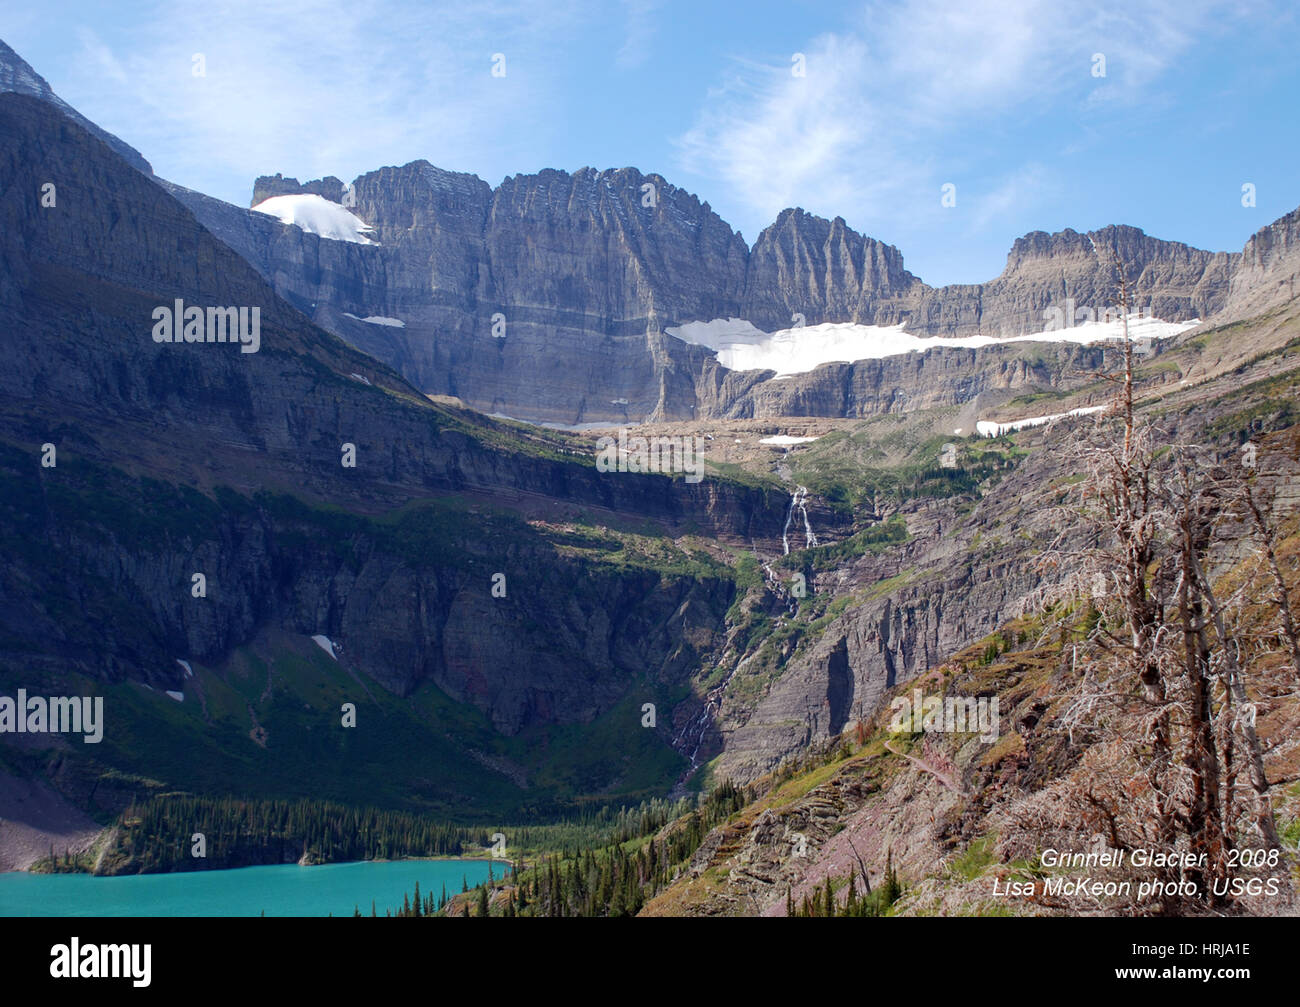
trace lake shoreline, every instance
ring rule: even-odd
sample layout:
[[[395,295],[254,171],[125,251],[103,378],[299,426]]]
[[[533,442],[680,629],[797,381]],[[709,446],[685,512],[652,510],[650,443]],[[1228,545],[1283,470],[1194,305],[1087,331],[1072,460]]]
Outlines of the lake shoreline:
[[[243,870],[261,867],[290,866],[309,868],[356,864],[377,864],[423,862],[490,862],[507,868],[517,860],[522,864],[522,858],[504,858],[473,854],[439,855],[330,861],[313,861],[304,863],[302,858],[296,861],[200,867],[173,870],[106,873],[97,873],[93,870],[80,868],[65,870],[35,869],[40,860],[29,867],[0,871],[0,877],[12,874],[24,874],[38,876],[73,875],[103,878],[201,874],[217,871]],[[111,830],[105,829],[100,835]]]
[[[404,897],[418,886],[423,893],[448,899],[493,877],[499,880],[506,875],[505,863],[482,857],[430,857],[315,864],[313,870],[303,870],[296,864],[263,865],[130,875],[101,876],[79,873],[6,872],[0,875],[0,917],[146,916],[151,917],[350,916],[359,911],[368,916],[372,905],[377,915],[399,911]]]

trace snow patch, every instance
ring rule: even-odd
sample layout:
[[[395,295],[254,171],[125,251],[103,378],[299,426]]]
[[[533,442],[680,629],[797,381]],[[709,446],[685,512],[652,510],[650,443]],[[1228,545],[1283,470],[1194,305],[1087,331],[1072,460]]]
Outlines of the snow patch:
[[[177,659],[177,663],[184,669],[186,678],[193,678],[193,671],[190,663],[184,660]]]
[[[353,314],[348,312],[344,312],[345,317],[371,324],[395,327],[404,328],[406,323],[400,319],[392,317],[373,315],[362,318]]]
[[[759,443],[763,445],[784,446],[789,446],[798,444],[809,443],[818,440],[819,436],[804,436],[776,435],[760,439]]]
[[[338,659],[334,643],[327,636],[321,635],[313,635],[311,639],[335,660]]]
[[[349,376],[355,380],[369,386],[373,385],[366,377],[353,371]]]
[[[180,702],[184,701],[184,693],[180,691],[166,690],[166,695],[176,701]]]
[[[1095,406],[1075,409],[1068,412],[1000,423],[995,421],[979,420],[976,425],[976,432],[983,436],[992,437],[1026,428],[1041,426],[1066,417],[1093,414],[1103,411],[1106,406]]]
[[[914,336],[903,331],[903,325],[880,326],[851,323],[826,323],[765,333],[746,320],[731,318],[689,323],[664,329],[666,333],[689,343],[706,346],[716,351],[719,362],[732,370],[774,370],[778,379],[807,372],[825,363],[876,359],[940,347],[980,348],[1001,343],[1030,342],[1092,343],[1123,338],[1123,320],[1097,321],[1023,335],[1003,337],[981,335],[957,338]],[[1129,317],[1129,337],[1131,341],[1166,338],[1201,324],[1198,319],[1185,322],[1168,322],[1135,313]]]
[[[378,244],[365,235],[374,229],[342,206],[316,194],[297,194],[271,197],[253,207],[253,211],[276,217],[283,224],[295,226],[307,232],[329,239],[346,241],[361,244]]]

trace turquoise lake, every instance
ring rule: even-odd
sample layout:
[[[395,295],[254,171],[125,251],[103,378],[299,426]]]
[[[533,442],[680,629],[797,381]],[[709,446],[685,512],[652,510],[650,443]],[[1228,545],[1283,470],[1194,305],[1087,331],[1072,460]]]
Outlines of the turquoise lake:
[[[471,887],[487,878],[490,865],[496,878],[502,877],[504,865],[483,860],[412,860],[331,864],[308,867],[280,865],[196,872],[105,877],[77,874],[40,875],[21,872],[0,873],[0,917],[49,916],[259,916],[351,916],[355,907],[368,917],[373,899],[380,917],[387,908],[400,909],[404,893],[410,893],[418,880],[422,897],[431,892],[437,897],[445,884],[448,897],[461,892],[464,880]]]

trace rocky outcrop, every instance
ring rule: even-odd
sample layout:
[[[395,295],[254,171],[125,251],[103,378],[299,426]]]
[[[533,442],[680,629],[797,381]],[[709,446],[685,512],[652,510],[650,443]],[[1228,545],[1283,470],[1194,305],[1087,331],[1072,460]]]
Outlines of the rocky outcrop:
[[[729,372],[722,368],[705,372],[718,380],[701,383],[699,415],[759,419],[787,416],[860,417],[963,404],[986,392],[1066,387],[1103,368],[1104,348],[1063,342],[1028,347],[996,345],[978,348],[936,347],[925,351],[846,363],[826,364],[806,373],[769,381],[772,372]]]
[[[251,205],[255,206],[268,198],[285,195],[314,194],[336,203],[342,203],[345,195],[345,185],[339,178],[331,176],[301,184],[294,177],[286,178],[278,173],[273,176],[261,176],[255,180],[253,197]]]
[[[1052,485],[1069,470],[1063,445],[1070,440],[1073,422],[1039,433],[1040,446],[963,514],[957,500],[914,500],[899,509],[908,526],[909,540],[878,555],[867,554],[813,582],[811,590],[854,596],[853,602],[809,640],[780,659],[780,675],[764,670],[773,679],[756,702],[739,672],[721,706],[706,750],[718,756],[714,772],[736,781],[751,781],[797,752],[831,739],[855,722],[872,718],[889,690],[931,670],[1036,605],[1042,591],[1051,587],[1059,573],[1038,563],[1040,552],[1059,532]]]

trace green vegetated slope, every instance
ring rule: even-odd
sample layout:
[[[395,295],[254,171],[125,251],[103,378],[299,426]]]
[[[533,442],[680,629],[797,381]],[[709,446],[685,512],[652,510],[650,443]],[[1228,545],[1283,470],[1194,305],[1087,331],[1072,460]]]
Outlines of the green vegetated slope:
[[[0,694],[104,696],[104,742],[47,749],[0,747],[9,769],[50,779],[69,799],[108,820],[131,803],[167,793],[314,800],[419,811],[449,821],[556,819],[602,803],[632,803],[670,790],[686,767],[662,725],[641,727],[645,702],[666,713],[687,694],[686,678],[732,599],[732,571],[706,550],[679,543],[649,521],[640,533],[572,522],[562,526],[530,523],[516,513],[454,496],[427,499],[378,517],[303,502],[288,494],[242,494],[219,486],[212,495],[64,454],[55,473],[43,473],[32,454],[6,445],[0,452],[0,550],[11,559],[6,576],[21,579],[22,605],[9,606],[0,621]],[[597,711],[552,709],[507,734],[489,718],[482,689],[454,699],[435,683],[444,655],[430,643],[422,666],[399,677],[378,657],[360,663],[345,649],[336,661],[309,638],[315,625],[294,612],[297,595],[308,591],[339,606],[328,585],[346,586],[374,568],[407,570],[432,612],[432,633],[444,629],[456,597],[468,592],[511,614],[502,627],[467,621],[467,632],[498,633],[500,648],[477,661],[485,677],[505,681],[525,675],[534,655],[602,693]],[[96,675],[96,640],[106,637],[128,657],[108,682]],[[604,641],[583,639],[582,629],[600,618],[622,628]],[[251,640],[225,652],[220,642],[239,619]],[[190,572],[206,569],[208,598],[191,597]],[[192,657],[191,646],[211,630],[213,658]],[[493,574],[508,571],[508,596],[491,599]],[[341,726],[344,703],[356,704],[357,727]],[[177,658],[187,658],[194,678],[184,677]],[[381,682],[366,667],[390,671]]]
[[[678,865],[673,882],[647,897],[644,912],[651,915],[786,914],[804,915],[1001,915],[1075,912],[1081,906],[1055,897],[1044,880],[1089,874],[1043,866],[1040,847],[1024,839],[1035,821],[1023,802],[1058,786],[1068,788],[1098,739],[1087,722],[1065,718],[1091,663],[1106,657],[1087,641],[1100,620],[1114,618],[1105,599],[1095,605],[1084,600],[1023,616],[892,690],[874,715],[753,783],[760,795],[701,840],[701,854]],[[1296,911],[1286,886],[1300,884],[1300,747],[1294,743],[1293,726],[1299,712],[1285,640],[1279,638],[1270,575],[1257,550],[1226,554],[1216,580],[1225,599],[1240,591],[1259,600],[1243,611],[1242,624],[1257,654],[1245,671],[1252,699],[1260,703],[1258,727],[1273,788],[1274,815],[1287,853],[1277,870],[1245,872],[1265,884],[1274,875],[1283,887],[1278,898],[1243,899],[1231,911],[1269,914]],[[1222,415],[1211,424],[1231,442],[1252,435],[1265,455],[1292,472],[1300,461],[1300,426],[1286,425],[1278,388],[1300,380],[1295,372],[1225,392]],[[1002,729],[996,738],[928,731],[897,731],[891,721],[891,700],[912,697],[916,690],[931,696],[998,699]],[[1300,605],[1300,517],[1294,513],[1294,483],[1282,482],[1292,495],[1279,520],[1276,553],[1294,605]],[[899,885],[886,906],[861,904],[867,881],[879,891],[892,875]],[[1124,895],[1094,906],[1092,911],[1152,911]],[[1010,882],[1025,886],[1023,897],[1004,897]],[[1260,431],[1261,415],[1274,423],[1271,431]],[[1104,804],[1098,804],[1098,828],[1104,829]]]
[[[134,681],[106,685],[78,675],[51,676],[35,682],[32,676],[0,675],[0,685],[9,696],[20,686],[30,694],[99,695],[105,699],[105,740],[48,754],[40,749],[8,753],[12,764],[47,765],[55,761],[63,782],[140,798],[176,790],[215,795],[239,794],[251,797],[309,797],[355,804],[424,810],[450,820],[474,820],[529,808],[558,814],[608,794],[631,801],[669,788],[683,762],[653,731],[640,730],[640,701],[664,697],[651,686],[588,724],[533,727],[512,738],[499,735],[479,710],[451,700],[432,683],[423,683],[412,695],[400,698],[364,675],[348,672],[311,641],[275,635],[239,649],[221,669],[194,663],[194,677],[186,681],[183,702]],[[356,704],[356,728],[341,726],[344,703]],[[493,759],[508,769],[490,769]]]
[[[0,684],[8,695],[21,686],[31,694],[104,695],[107,721],[104,741],[59,754],[61,776],[112,774],[99,803],[169,790],[271,797],[307,796],[336,801],[422,809],[455,820],[528,807],[544,814],[611,795],[630,800],[669,788],[683,766],[661,732],[640,727],[643,702],[667,710],[685,694],[684,680],[638,673],[632,660],[591,653],[547,622],[553,608],[616,600],[629,583],[628,603],[645,603],[645,621],[661,613],[652,596],[663,589],[666,605],[690,604],[697,584],[704,628],[730,604],[730,570],[703,551],[679,548],[672,540],[598,528],[538,529],[514,516],[452,499],[431,500],[379,519],[306,505],[287,495],[205,494],[65,459],[57,481],[32,478],[32,459],[12,450],[4,455],[1,548],[30,562],[26,591],[50,629],[42,652],[21,652],[31,633],[15,638],[0,665]],[[209,599],[190,598],[187,558],[218,550],[240,531],[270,553],[277,579],[265,585],[237,583],[271,612],[317,567],[324,577],[354,576],[381,560],[409,565],[418,576],[478,585],[487,596],[497,567],[509,569],[512,595],[498,601],[502,608],[519,600],[513,644],[552,650],[574,675],[607,674],[616,699],[597,715],[559,724],[533,724],[504,735],[473,702],[453,700],[426,675],[378,682],[343,652],[337,662],[304,633],[267,625],[223,659],[189,661],[195,677],[182,680],[183,703],[166,696],[185,642],[150,625],[131,603],[147,604],[147,594],[134,599],[93,568],[102,553],[154,563],[173,574],[181,629],[238,580],[240,569],[209,568]],[[115,633],[154,675],[152,689],[129,667],[111,684],[79,671],[75,641],[98,632]],[[340,726],[343,703],[357,705],[357,728]],[[519,667],[484,661],[485,672],[517,676]],[[689,661],[689,645],[676,641],[682,660]]]
[[[739,805],[714,810],[715,824],[703,829],[696,811],[634,840],[557,857],[490,890],[486,903],[492,915],[880,915],[1061,913],[1075,910],[1046,892],[1043,881],[1073,873],[1046,867],[1006,823],[1019,802],[1074,779],[1092,743],[1091,735],[1063,719],[1089,663],[1101,658],[1085,644],[1105,610],[1084,600],[1019,617],[886,693],[879,708],[840,736],[794,757],[747,788]],[[1278,556],[1295,605],[1300,605],[1300,544],[1294,473],[1300,461],[1300,430],[1292,410],[1300,397],[1300,354],[1284,328],[1267,347],[1202,382],[1146,384],[1143,409],[1181,440],[1212,444],[1230,457],[1249,440],[1278,478]],[[1277,614],[1265,603],[1243,614],[1245,632],[1264,634],[1260,659],[1246,670],[1253,696],[1262,700],[1259,727],[1274,788],[1274,810],[1283,840],[1293,851],[1300,840],[1300,750],[1294,743],[1295,698],[1283,657],[1267,644]],[[764,575],[753,560],[742,560],[733,624],[751,631],[736,638],[737,649],[754,657],[732,681],[731,689],[757,688],[781,674],[782,666],[833,616],[862,601],[857,596],[805,598],[774,616],[757,603]],[[889,702],[919,689],[925,694],[999,700],[1002,731],[995,739],[892,730]],[[895,516],[824,549],[798,550],[773,564],[779,571],[831,569],[854,556],[905,545]],[[1227,549],[1214,576],[1225,598],[1245,585],[1262,599],[1271,589],[1257,549]],[[956,440],[964,466],[970,449],[1023,459],[1028,444],[1048,450],[1060,443],[1033,432],[987,441]],[[918,438],[889,460],[924,471],[926,438]],[[1057,472],[1043,499],[1055,505],[1080,484],[1079,477]],[[808,483],[824,463],[808,449],[794,461]],[[994,895],[994,883],[1026,885],[1030,895],[1014,899]],[[1244,899],[1232,912],[1277,912],[1267,899]],[[845,452],[851,436],[826,438],[825,457]],[[448,911],[478,913],[479,897],[473,893]],[[881,510],[893,512],[902,496],[895,490]],[[1140,911],[1142,906],[1116,904],[1105,911]],[[1012,514],[1004,531],[1016,533]]]

